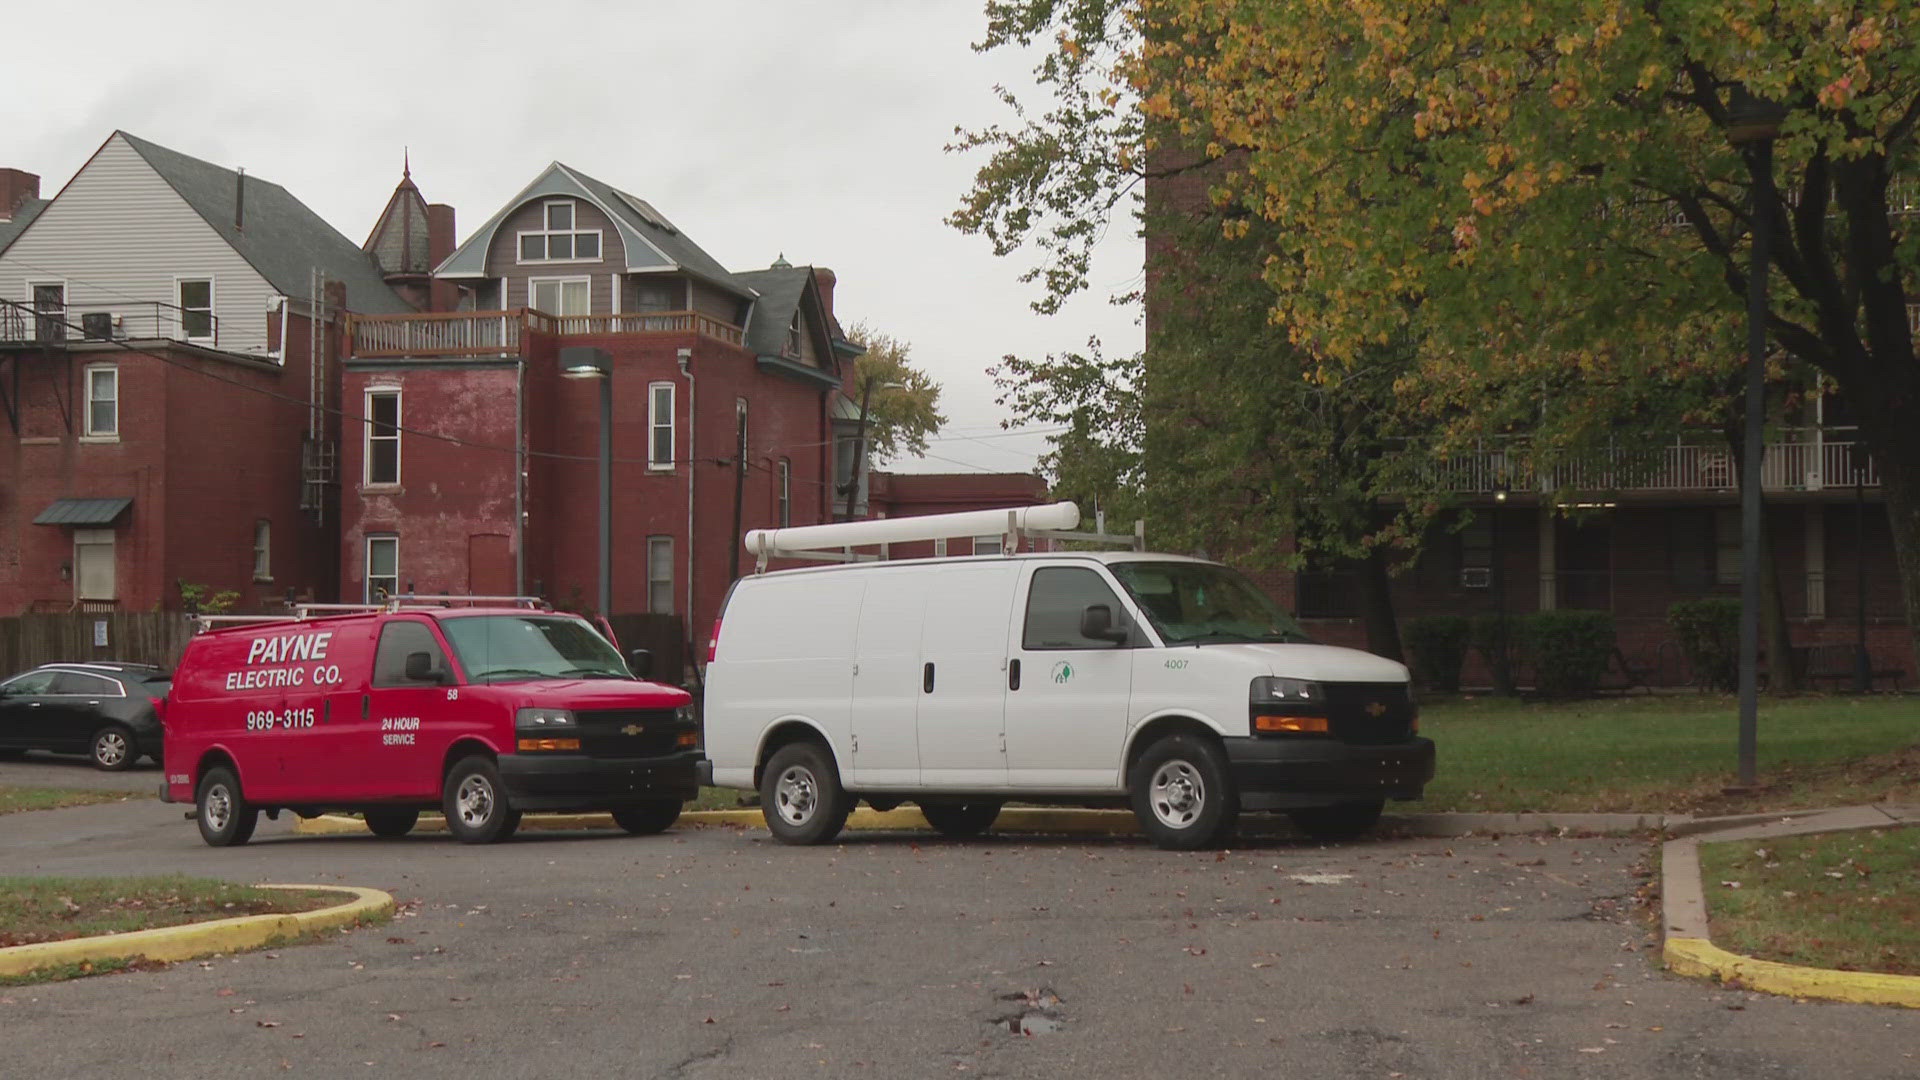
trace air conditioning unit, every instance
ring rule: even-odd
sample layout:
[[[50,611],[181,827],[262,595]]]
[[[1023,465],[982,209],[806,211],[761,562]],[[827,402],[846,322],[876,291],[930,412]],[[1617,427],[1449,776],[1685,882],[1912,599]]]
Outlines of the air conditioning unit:
[[[1488,588],[1491,583],[1492,575],[1490,567],[1465,567],[1460,570],[1460,583],[1462,588],[1477,589]]]
[[[82,314],[81,319],[83,335],[87,340],[111,340],[114,336],[115,316],[110,312],[88,312]]]

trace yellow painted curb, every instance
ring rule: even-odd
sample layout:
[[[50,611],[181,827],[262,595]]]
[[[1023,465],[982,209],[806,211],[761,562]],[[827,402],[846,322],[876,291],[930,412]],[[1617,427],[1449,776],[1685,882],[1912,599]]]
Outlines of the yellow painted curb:
[[[994,832],[1099,835],[1131,835],[1138,832],[1137,820],[1130,811],[1069,808],[1004,809],[991,828]],[[862,806],[848,817],[847,830],[881,831],[926,830],[932,828],[916,807],[905,807],[883,812]],[[568,814],[534,814],[522,818],[521,830],[567,831],[617,828],[610,815],[602,813]],[[678,823],[695,826],[730,826],[765,828],[764,817],[759,809],[692,811],[682,814]],[[306,836],[370,835],[363,820],[339,814],[297,819],[294,833]],[[413,832],[444,832],[446,827],[443,817],[422,817]]]
[[[258,888],[338,892],[354,897],[346,903],[306,912],[254,915],[138,931],[0,948],[0,976],[25,975],[41,969],[82,962],[143,958],[150,961],[172,962],[257,948],[314,931],[353,924],[363,919],[392,913],[396,900],[384,891],[349,886],[264,884]]]
[[[1920,977],[1864,972],[1850,972],[1804,967],[1757,959],[1726,951],[1701,938],[1669,938],[1665,943],[1664,958],[1668,969],[1680,975],[1715,978],[1726,985],[1794,997],[1920,1008]]]

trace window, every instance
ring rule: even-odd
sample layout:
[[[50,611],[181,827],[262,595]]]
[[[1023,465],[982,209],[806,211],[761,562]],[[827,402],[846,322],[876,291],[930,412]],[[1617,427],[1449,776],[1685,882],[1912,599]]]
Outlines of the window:
[[[63,671],[56,676],[48,693],[56,695],[99,697],[126,697],[125,688],[118,682],[106,677],[77,672]]]
[[[653,536],[648,538],[647,560],[649,612],[656,614],[671,614],[673,610],[673,577],[674,573],[673,540],[671,536]]]
[[[796,312],[788,329],[785,350],[786,355],[793,357],[803,356],[802,347],[803,338],[800,315]]]
[[[213,282],[209,279],[177,279],[177,300],[183,336],[188,339],[210,339],[214,337],[213,295]]]
[[[1715,582],[1721,585],[1733,585],[1741,583],[1742,565],[1742,530],[1741,507],[1734,506],[1716,508],[1715,516],[1716,566]]]
[[[365,603],[379,603],[398,593],[399,584],[398,567],[398,537],[391,535],[377,535],[366,538]]]
[[[659,470],[673,469],[675,458],[675,441],[674,384],[667,382],[656,382],[649,385],[649,423],[648,468]]]
[[[400,478],[400,392],[396,390],[372,390],[367,393],[364,484],[369,485],[396,485]]]
[[[85,370],[87,397],[87,410],[83,434],[90,438],[113,439],[118,437],[118,392],[117,367],[110,365],[90,365]]]
[[[791,525],[791,465],[789,459],[783,458],[778,462],[778,492],[777,525],[783,528]]]
[[[532,307],[549,315],[558,316],[579,316],[591,314],[590,291],[590,277],[571,278],[530,278],[528,287]]]
[[[675,308],[674,290],[670,286],[656,285],[640,285],[637,289],[637,302],[635,310],[642,313],[651,313],[671,311]]]
[[[116,600],[115,535],[113,529],[74,529],[74,580],[76,600]]]
[[[49,343],[65,341],[66,337],[65,313],[66,307],[65,283],[32,284],[33,308],[36,314],[36,341]]]
[[[933,540],[933,553],[935,557],[946,557],[948,554],[948,539],[944,537],[940,537]]]
[[[1022,647],[1034,650],[1112,648],[1113,642],[1085,638],[1080,631],[1082,614],[1091,605],[1106,605],[1113,625],[1120,625],[1125,613],[1115,593],[1094,570],[1058,567],[1035,570],[1029,590]]]
[[[1004,552],[1004,538],[999,535],[973,537],[973,555],[998,555]]]
[[[577,229],[576,203],[572,200],[557,200],[544,203],[541,230],[523,231],[518,234],[520,263],[572,261],[598,261],[601,257],[601,232],[596,229]],[[559,313],[541,307],[550,314]]]
[[[254,532],[254,545],[253,549],[254,561],[253,575],[255,580],[263,582],[271,581],[270,540],[270,522],[264,518],[256,521]]]
[[[430,658],[430,670],[441,673],[447,670],[445,654],[427,623],[409,620],[389,621],[382,629],[377,649],[372,685],[376,687],[392,687],[418,685],[406,677],[406,658],[413,653],[427,653]]]
[[[37,696],[49,694],[57,673],[53,671],[35,671],[19,676],[0,685],[0,696]]]

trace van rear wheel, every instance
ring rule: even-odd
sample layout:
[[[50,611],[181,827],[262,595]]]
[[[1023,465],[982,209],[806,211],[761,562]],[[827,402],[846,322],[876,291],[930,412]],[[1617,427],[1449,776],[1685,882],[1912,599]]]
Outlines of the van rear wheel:
[[[931,800],[919,802],[921,812],[935,831],[948,838],[970,838],[985,832],[997,818],[1002,808],[1002,802],[995,800]]]
[[[473,755],[458,762],[448,771],[443,792],[443,808],[450,834],[463,843],[478,844],[497,842],[512,834],[519,821],[519,816],[508,803],[495,762],[489,756]]]
[[[653,835],[663,832],[677,820],[682,810],[682,801],[675,799],[662,799],[613,809],[611,815],[615,823],[628,833],[634,835]]]
[[[1162,738],[1147,748],[1130,774],[1129,785],[1132,803],[1143,831],[1160,848],[1170,850],[1196,850],[1214,846],[1231,834],[1237,820],[1238,808],[1223,751],[1216,742],[1184,732]]]
[[[819,743],[810,741],[789,744],[775,753],[763,773],[761,788],[762,813],[772,834],[782,842],[799,845],[827,843],[840,832],[851,809],[851,801],[841,786],[831,752]]]
[[[369,831],[377,837],[391,839],[405,836],[416,826],[419,815],[418,810],[370,810],[365,813],[365,821]]]
[[[245,802],[237,777],[229,768],[223,766],[207,770],[197,787],[195,819],[204,842],[211,846],[235,846],[247,843],[257,826],[259,810]]]
[[[1296,828],[1310,837],[1319,840],[1345,840],[1357,837],[1371,830],[1381,817],[1385,803],[1385,799],[1372,799],[1329,806],[1302,808],[1290,811],[1289,815]]]

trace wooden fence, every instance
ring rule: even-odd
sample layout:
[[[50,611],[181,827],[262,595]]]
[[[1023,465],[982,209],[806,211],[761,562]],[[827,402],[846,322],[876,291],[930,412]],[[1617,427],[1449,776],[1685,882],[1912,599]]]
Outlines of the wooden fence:
[[[141,612],[137,613],[88,613],[34,614],[0,618],[0,678],[48,662],[115,661],[156,664],[171,670],[194,631],[184,615],[177,612]]]

